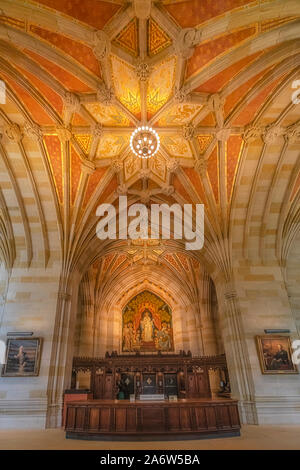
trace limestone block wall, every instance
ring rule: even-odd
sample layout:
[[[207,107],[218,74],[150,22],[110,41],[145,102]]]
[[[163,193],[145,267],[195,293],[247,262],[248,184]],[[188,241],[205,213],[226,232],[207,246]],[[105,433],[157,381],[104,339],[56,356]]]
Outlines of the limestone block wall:
[[[295,238],[288,257],[287,264],[285,274],[287,290],[290,303],[291,310],[296,326],[299,338],[300,338],[300,234]]]
[[[41,337],[43,341],[41,354],[40,371],[38,377],[0,377],[0,428],[7,428],[22,427],[41,428],[45,427],[47,408],[47,388],[50,369],[50,359],[56,310],[60,271],[60,259],[54,255],[50,259],[46,269],[34,264],[28,269],[16,266],[12,271],[3,314],[0,335],[1,341],[6,341],[6,332],[11,331],[32,331],[35,337]]]
[[[253,399],[256,406],[258,422],[268,424],[274,423],[281,424],[300,423],[300,375],[262,375],[255,339],[255,336],[264,334],[264,329],[289,329],[292,341],[298,337],[295,320],[292,313],[281,269],[276,262],[265,263],[263,266],[259,263],[244,264],[240,263],[240,267],[236,269],[236,284],[243,326],[249,357],[254,385],[253,390],[254,394]]]

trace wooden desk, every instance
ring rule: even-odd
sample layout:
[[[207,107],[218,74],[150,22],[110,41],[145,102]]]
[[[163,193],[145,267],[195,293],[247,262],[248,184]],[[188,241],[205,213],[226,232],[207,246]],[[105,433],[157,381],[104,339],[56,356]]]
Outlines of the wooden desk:
[[[181,399],[176,402],[163,401],[159,402],[131,402],[127,400],[94,400],[83,402],[73,402],[67,404],[66,431],[66,438],[87,439],[131,440],[135,439],[142,440],[146,438],[153,440],[157,439],[198,438],[214,434],[235,436],[240,434],[240,423],[237,404],[236,400],[215,398],[217,399]]]
[[[76,389],[78,390],[66,390],[64,394],[64,402],[62,418],[62,426],[65,427],[66,421],[67,403],[77,401],[75,402],[81,401],[85,401],[90,400],[93,398],[93,394],[89,392],[91,391]]]

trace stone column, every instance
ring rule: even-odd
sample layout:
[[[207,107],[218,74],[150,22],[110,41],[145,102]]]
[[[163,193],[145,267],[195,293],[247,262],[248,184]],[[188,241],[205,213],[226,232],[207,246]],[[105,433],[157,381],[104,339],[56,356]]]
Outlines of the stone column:
[[[248,351],[243,328],[240,309],[235,288],[231,282],[225,285],[216,285],[222,317],[222,328],[224,344],[227,361],[232,393],[232,397],[239,399],[240,416],[243,423],[254,424],[258,423],[255,403],[254,398],[254,385]]]
[[[67,344],[73,340],[73,336],[72,332],[75,331],[74,321],[72,328],[71,317],[72,308],[71,303],[71,295],[64,291],[58,293],[57,315],[54,330],[55,330],[53,344],[51,359],[51,363],[48,386],[48,403],[46,427],[54,428],[61,426],[61,421],[63,402],[63,393],[66,388],[69,388],[71,382],[72,358],[73,345]],[[77,308],[77,294],[72,300],[76,303],[75,308]]]

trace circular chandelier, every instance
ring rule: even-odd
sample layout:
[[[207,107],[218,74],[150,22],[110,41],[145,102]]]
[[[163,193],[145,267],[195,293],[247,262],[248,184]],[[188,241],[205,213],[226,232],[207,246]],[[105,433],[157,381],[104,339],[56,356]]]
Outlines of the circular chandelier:
[[[155,130],[148,126],[142,126],[135,129],[132,134],[130,141],[130,147],[133,153],[140,158],[146,159],[150,158],[156,154],[159,149],[160,145],[160,140],[158,135]]]

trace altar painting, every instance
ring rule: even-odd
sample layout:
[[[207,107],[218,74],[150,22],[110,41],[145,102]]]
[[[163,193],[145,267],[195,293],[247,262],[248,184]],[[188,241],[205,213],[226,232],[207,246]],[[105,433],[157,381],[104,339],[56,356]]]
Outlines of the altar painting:
[[[123,310],[122,315],[122,352],[129,352],[139,351],[143,352],[168,351],[174,351],[172,316],[171,308],[159,297],[149,291],[143,291],[130,300]]]

